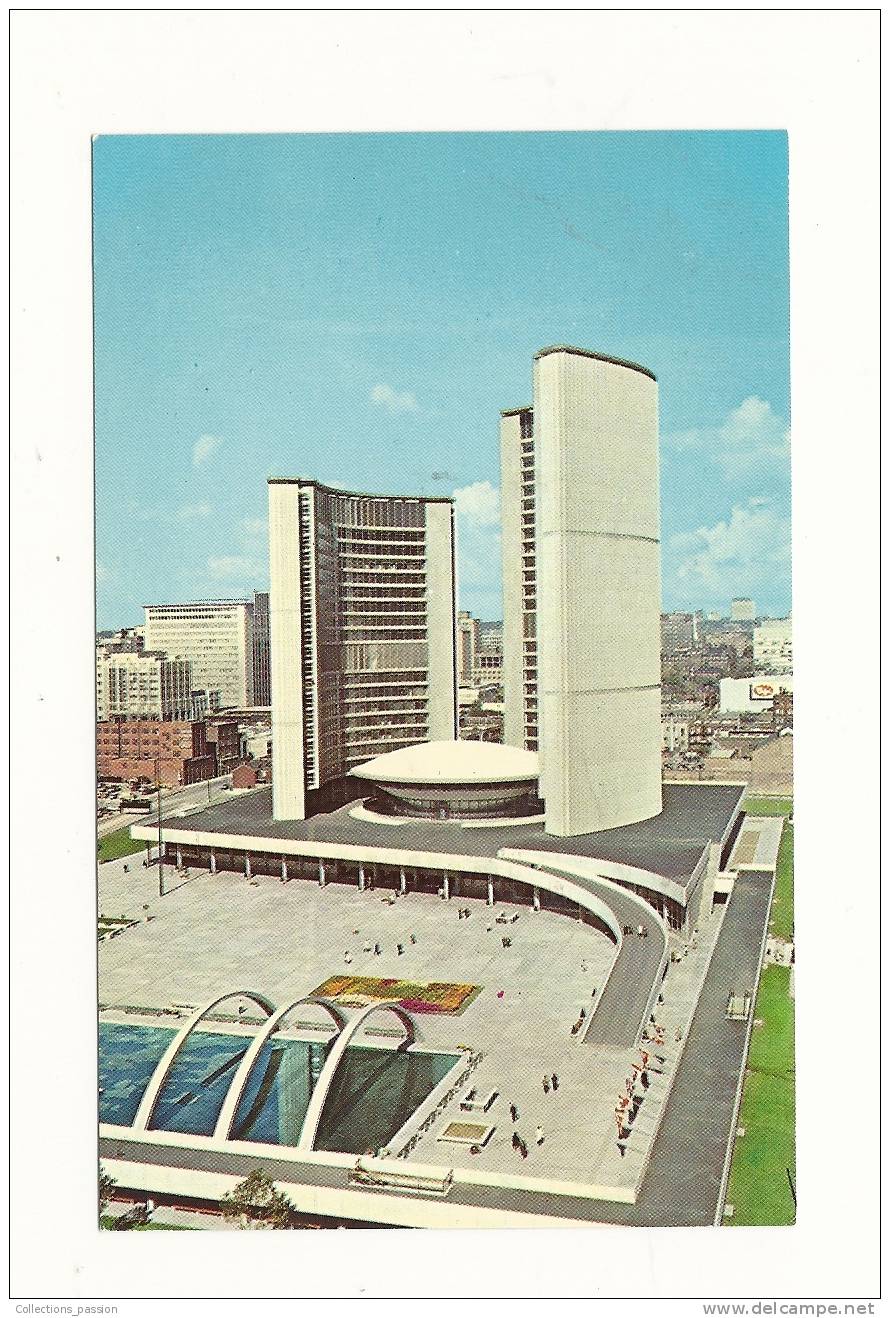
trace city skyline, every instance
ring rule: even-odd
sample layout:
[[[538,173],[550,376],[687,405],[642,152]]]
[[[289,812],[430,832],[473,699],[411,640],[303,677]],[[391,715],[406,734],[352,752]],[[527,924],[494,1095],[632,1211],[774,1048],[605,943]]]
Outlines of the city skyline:
[[[98,626],[137,623],[144,599],[233,598],[267,587],[266,478],[291,473],[369,491],[456,497],[460,606],[483,618],[500,618],[498,416],[502,407],[529,403],[525,361],[545,343],[572,342],[651,364],[660,384],[664,609],[724,607],[733,595],[753,595],[761,612],[781,616],[790,608],[790,486],[788,451],[787,141],[781,132],[103,138],[95,142],[96,441]]]

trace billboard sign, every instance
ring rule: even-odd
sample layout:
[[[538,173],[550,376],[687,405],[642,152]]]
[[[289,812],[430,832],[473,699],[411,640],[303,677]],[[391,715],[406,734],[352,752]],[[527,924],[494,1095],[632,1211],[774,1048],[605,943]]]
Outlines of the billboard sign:
[[[777,679],[757,678],[750,683],[749,697],[751,701],[771,701],[780,692],[787,689],[787,685]]]

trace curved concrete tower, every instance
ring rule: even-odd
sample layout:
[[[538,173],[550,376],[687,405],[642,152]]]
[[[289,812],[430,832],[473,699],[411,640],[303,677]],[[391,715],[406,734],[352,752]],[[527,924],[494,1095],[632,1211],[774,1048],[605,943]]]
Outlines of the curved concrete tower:
[[[534,368],[534,449],[536,500],[538,706],[541,795],[545,798],[546,832],[559,836],[583,834],[637,822],[661,812],[659,467],[658,460],[658,391],[654,375],[641,366],[562,345],[536,353]]]
[[[341,803],[340,790],[351,768],[388,751],[430,740],[452,740],[456,734],[456,688],[453,501],[448,498],[385,496],[331,489],[311,479],[269,479],[270,590],[269,595],[272,713],[273,819],[302,819]]]

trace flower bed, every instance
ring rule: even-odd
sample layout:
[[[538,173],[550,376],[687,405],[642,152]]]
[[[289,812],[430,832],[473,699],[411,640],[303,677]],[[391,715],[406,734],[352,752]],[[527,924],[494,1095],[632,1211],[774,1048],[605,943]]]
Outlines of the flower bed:
[[[402,1006],[407,1010],[419,1013],[460,1014],[482,989],[477,985],[440,982],[422,983],[388,978],[336,975],[330,977],[313,990],[313,995],[332,999],[346,1005],[359,1001],[391,1001]]]

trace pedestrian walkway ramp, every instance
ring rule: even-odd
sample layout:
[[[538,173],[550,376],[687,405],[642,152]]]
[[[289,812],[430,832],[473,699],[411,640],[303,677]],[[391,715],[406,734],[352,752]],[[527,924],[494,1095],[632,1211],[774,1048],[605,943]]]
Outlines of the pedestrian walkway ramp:
[[[598,1047],[623,1048],[635,1046],[651,1011],[667,966],[668,935],[664,923],[653,907],[641,896],[600,872],[604,867],[614,871],[620,867],[606,865],[593,859],[562,854],[503,849],[499,854],[506,859],[517,860],[536,869],[543,881],[548,872],[572,883],[580,900],[593,898],[610,914],[609,924],[615,935],[617,950],[610,973],[595,1003],[583,1042]],[[636,931],[642,926],[647,936],[639,936]],[[624,929],[634,930],[629,935],[622,934]]]

